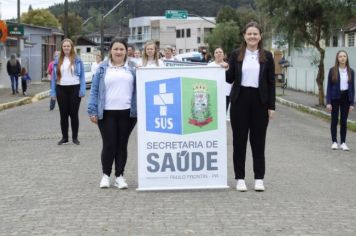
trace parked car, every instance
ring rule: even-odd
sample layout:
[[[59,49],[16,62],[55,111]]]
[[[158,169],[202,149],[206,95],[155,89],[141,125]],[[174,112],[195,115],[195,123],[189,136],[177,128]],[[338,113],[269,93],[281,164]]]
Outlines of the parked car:
[[[175,58],[180,61],[184,61],[197,62],[201,62],[203,57],[202,58],[202,54],[199,52],[188,52],[190,53],[185,53],[176,55]]]
[[[86,88],[89,89],[90,89],[92,81],[93,73],[91,71],[91,63],[83,63],[84,67],[85,74]]]

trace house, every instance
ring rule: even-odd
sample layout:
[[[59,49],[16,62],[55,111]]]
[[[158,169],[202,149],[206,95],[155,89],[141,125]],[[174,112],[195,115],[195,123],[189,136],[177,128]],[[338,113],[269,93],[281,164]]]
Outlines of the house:
[[[63,32],[56,28],[45,27],[26,24],[20,24],[20,26],[13,22],[8,21],[7,23],[9,34],[5,43],[0,46],[0,62],[2,66],[0,68],[0,87],[11,87],[6,70],[6,64],[12,53],[17,55],[18,45],[20,54],[18,55],[22,66],[26,68],[32,78],[32,82],[40,82],[46,75],[47,67],[49,63],[53,58],[54,52],[60,48],[61,41],[63,37]]]
[[[131,18],[129,21],[130,35],[128,39],[128,44],[132,45],[141,50],[147,41],[152,40],[160,42],[160,47],[163,48],[166,46],[176,46],[177,52],[181,53],[195,51],[202,47],[206,47],[207,45],[204,39],[212,30],[215,26],[215,17],[206,17],[205,20],[199,17],[188,17],[185,19],[168,19],[162,16],[146,16],[144,17]]]

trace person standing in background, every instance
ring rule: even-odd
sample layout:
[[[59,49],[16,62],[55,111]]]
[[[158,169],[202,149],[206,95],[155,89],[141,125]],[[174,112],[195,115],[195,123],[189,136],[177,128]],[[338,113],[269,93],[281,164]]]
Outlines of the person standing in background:
[[[330,125],[332,144],[330,149],[336,150],[338,149],[337,136],[337,128],[339,117],[339,110],[340,112],[340,148],[345,151],[349,151],[350,150],[346,143],[347,124],[348,114],[352,111],[354,107],[355,87],[355,74],[354,69],[350,68],[348,55],[346,51],[342,50],[337,52],[334,66],[329,70],[327,86],[327,105],[326,107],[329,112],[331,112],[331,127]]]
[[[10,60],[8,60],[7,65],[7,72],[10,77],[11,82],[12,94],[18,93],[18,78],[21,72],[21,67],[20,62],[16,59],[16,55],[14,54],[13,53],[10,57]]]
[[[62,134],[62,138],[57,145],[68,144],[68,132],[69,124],[68,119],[71,118],[72,138],[73,144],[79,145],[80,143],[78,139],[79,121],[78,115],[81,98],[85,96],[86,85],[85,82],[85,73],[83,63],[79,57],[75,54],[73,42],[67,38],[62,41],[60,55],[55,61],[53,65],[51,84],[51,90],[50,94],[52,99],[57,99],[60,113],[60,121]]]
[[[226,68],[226,70],[228,70],[228,66],[227,68],[226,66],[226,62],[224,60],[224,52],[222,48],[221,47],[217,47],[214,51],[214,61],[209,63],[208,66],[219,66],[226,67]],[[231,84],[230,84],[225,81],[224,80],[225,86],[226,104],[226,112],[228,109],[228,105],[229,107],[230,100],[229,96],[231,91]]]
[[[95,56],[95,62],[92,63],[91,67],[91,71],[93,75],[93,78],[95,74],[97,69],[102,61],[102,57],[100,53],[97,53]]]
[[[144,46],[142,62],[143,63],[138,66],[147,67],[164,67],[164,65],[163,61],[159,59],[158,49],[157,44],[153,41],[148,41]]]
[[[27,95],[26,91],[27,93],[28,84],[30,83],[31,77],[29,76],[25,67],[22,67],[21,72],[21,83],[22,91],[24,96],[28,96]]]
[[[227,82],[233,83],[230,95],[230,117],[233,134],[233,158],[235,177],[237,181],[236,188],[239,191],[247,191],[245,180],[245,168],[247,141],[249,136],[252,151],[253,163],[253,167],[255,182],[254,189],[257,191],[264,191],[265,161],[265,148],[267,128],[269,120],[273,116],[275,109],[275,79],[274,62],[272,53],[263,49],[262,36],[262,31],[260,26],[255,22],[250,22],[245,27],[243,31],[243,39],[240,49],[233,51],[229,59],[229,69],[227,73]]]

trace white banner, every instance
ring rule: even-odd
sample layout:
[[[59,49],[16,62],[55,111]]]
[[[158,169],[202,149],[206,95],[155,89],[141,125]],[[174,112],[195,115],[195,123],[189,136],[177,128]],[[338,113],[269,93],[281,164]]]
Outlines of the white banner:
[[[185,189],[227,188],[227,159],[225,94],[224,89],[225,69],[218,67],[195,66],[197,67],[143,68],[137,68],[138,142],[138,190],[162,190]]]

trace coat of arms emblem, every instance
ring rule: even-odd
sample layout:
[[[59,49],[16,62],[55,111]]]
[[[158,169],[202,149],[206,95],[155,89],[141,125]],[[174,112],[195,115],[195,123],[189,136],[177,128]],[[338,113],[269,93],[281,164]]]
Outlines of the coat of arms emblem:
[[[191,118],[189,118],[189,123],[196,126],[201,127],[206,125],[213,121],[213,118],[211,117],[210,106],[210,102],[209,100],[210,98],[207,85],[200,83],[198,83],[193,85],[193,95],[191,103]]]

